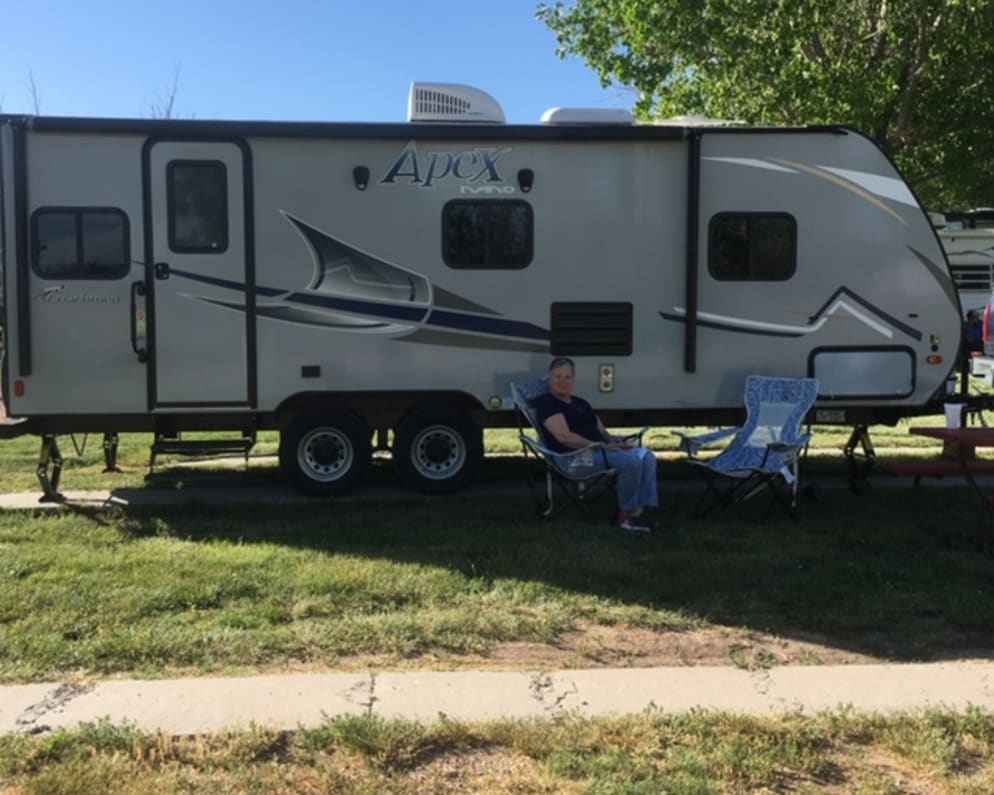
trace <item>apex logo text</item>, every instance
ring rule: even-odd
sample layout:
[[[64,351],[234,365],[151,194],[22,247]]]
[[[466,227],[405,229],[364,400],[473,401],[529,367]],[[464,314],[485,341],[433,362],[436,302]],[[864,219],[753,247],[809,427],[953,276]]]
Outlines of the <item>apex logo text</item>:
[[[511,149],[479,148],[457,152],[429,152],[420,156],[413,141],[407,145],[380,180],[379,184],[396,184],[404,182],[428,189],[444,179],[452,179],[466,183],[500,183],[504,181],[496,165]]]

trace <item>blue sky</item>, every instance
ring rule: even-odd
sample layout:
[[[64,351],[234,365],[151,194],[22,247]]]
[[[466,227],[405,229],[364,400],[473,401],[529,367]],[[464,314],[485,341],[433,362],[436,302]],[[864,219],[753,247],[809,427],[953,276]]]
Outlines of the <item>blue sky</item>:
[[[412,80],[469,83],[496,97],[510,123],[536,123],[549,106],[631,107],[634,95],[622,88],[601,89],[595,74],[578,59],[557,59],[555,37],[534,15],[540,0],[287,0],[283,2],[200,0],[36,0],[32,3],[9,0],[4,5],[0,51],[0,107],[7,113],[34,112],[29,75],[36,86],[40,110],[44,115],[140,117],[153,115],[152,108],[165,100],[177,69],[179,73],[173,116],[203,119],[264,119],[354,121],[404,121],[409,86]]]

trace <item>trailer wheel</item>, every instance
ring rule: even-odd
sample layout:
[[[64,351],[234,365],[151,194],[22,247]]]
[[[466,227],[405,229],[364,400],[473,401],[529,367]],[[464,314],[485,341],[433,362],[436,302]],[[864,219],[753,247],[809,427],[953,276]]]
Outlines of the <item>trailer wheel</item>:
[[[450,493],[461,489],[477,474],[483,458],[483,443],[482,430],[464,413],[456,409],[424,408],[412,412],[396,428],[393,450],[394,464],[401,479],[411,487],[424,493],[435,494]]]
[[[371,458],[371,434],[364,422],[354,415],[340,411],[322,410],[302,414],[292,419],[281,433],[279,453],[280,465],[285,475],[298,489],[311,496],[328,496],[345,493],[357,484],[367,469]]]

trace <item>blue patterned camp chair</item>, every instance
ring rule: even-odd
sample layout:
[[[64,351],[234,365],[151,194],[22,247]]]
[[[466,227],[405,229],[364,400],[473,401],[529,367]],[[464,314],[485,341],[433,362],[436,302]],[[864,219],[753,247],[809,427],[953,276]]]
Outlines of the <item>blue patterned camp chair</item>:
[[[746,418],[743,426],[695,436],[675,432],[681,439],[681,448],[689,455],[689,463],[700,469],[706,477],[707,488],[698,505],[697,513],[702,516],[717,507],[731,508],[740,516],[740,503],[768,489],[774,496],[768,511],[778,502],[795,520],[799,493],[799,464],[801,455],[812,435],[800,430],[805,417],[817,398],[818,380],[811,378],[782,378],[752,375],[746,378],[745,396]],[[703,448],[730,437],[728,444],[712,459],[699,459],[698,454]]]
[[[527,465],[529,487],[536,498],[536,513],[543,518],[551,517],[570,505],[576,505],[583,513],[589,513],[593,504],[606,496],[614,497],[610,518],[613,520],[617,497],[615,489],[617,471],[609,467],[603,443],[592,442],[588,447],[567,453],[556,453],[548,447],[544,429],[539,422],[532,401],[548,392],[548,379],[543,378],[536,381],[511,384],[511,394],[519,417],[519,435]],[[640,441],[644,430],[630,437],[615,437],[619,440]],[[534,472],[537,464],[542,476],[536,478]],[[538,482],[544,479],[544,488],[540,493]],[[563,498],[557,502],[557,495]]]

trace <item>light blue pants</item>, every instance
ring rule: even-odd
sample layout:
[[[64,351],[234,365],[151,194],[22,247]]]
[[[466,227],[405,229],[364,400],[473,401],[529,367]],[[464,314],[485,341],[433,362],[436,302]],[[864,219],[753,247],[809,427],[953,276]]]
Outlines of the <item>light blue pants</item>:
[[[643,506],[658,507],[657,477],[656,473],[657,463],[655,455],[647,448],[640,447],[627,450],[605,450],[610,468],[618,469],[617,490],[620,511],[630,512]]]

